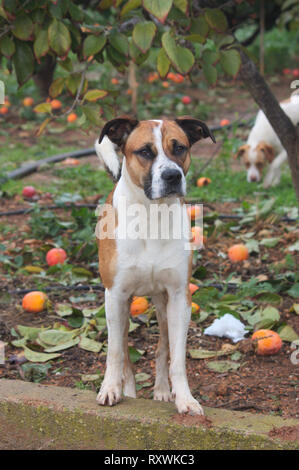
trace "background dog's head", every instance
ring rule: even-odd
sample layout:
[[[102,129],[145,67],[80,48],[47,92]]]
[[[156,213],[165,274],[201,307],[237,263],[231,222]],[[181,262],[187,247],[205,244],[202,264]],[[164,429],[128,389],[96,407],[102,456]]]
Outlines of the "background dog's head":
[[[150,199],[157,199],[174,194],[184,197],[186,190],[186,183],[185,176],[191,163],[190,150],[191,146],[200,139],[209,137],[215,142],[214,136],[205,123],[199,120],[187,117],[183,117],[175,120],[156,120],[140,121],[127,117],[119,117],[108,122],[103,129],[96,147],[101,154],[108,169],[117,180],[120,167],[116,153],[109,151],[108,146],[109,141],[121,149],[126,159],[126,167],[132,182],[139,187],[144,189],[146,196]]]
[[[263,169],[267,163],[271,163],[275,156],[274,150],[272,146],[261,140],[256,147],[246,144],[241,146],[238,150],[234,156],[235,159],[241,157],[245,166],[247,170],[247,182],[258,182],[261,180]]]

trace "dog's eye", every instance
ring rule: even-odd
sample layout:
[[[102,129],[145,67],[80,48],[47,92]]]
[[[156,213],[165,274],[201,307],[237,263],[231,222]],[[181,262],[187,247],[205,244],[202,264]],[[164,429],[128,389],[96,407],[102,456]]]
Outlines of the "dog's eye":
[[[174,140],[173,149],[173,154],[177,156],[179,156],[183,154],[187,149],[187,147],[178,143],[175,141]]]
[[[154,157],[154,155],[150,147],[145,147],[133,152],[144,158],[149,159],[153,159]]]

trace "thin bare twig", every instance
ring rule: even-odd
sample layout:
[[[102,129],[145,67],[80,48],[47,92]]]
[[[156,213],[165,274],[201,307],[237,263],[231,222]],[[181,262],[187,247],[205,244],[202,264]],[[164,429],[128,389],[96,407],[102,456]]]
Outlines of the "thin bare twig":
[[[81,77],[80,83],[74,100],[70,108],[62,114],[58,116],[61,117],[62,117],[67,115],[71,113],[74,109],[79,101],[80,97],[83,87],[86,75],[86,73],[89,65],[86,61],[84,68],[82,72]]]

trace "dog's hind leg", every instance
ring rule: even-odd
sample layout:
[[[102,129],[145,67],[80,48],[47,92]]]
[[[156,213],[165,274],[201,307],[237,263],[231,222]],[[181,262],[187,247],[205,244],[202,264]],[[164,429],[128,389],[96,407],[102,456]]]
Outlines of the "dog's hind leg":
[[[171,401],[172,397],[169,384],[168,375],[169,375],[168,368],[169,349],[168,332],[167,317],[166,313],[167,297],[166,295],[161,294],[159,295],[153,296],[153,302],[156,308],[156,314],[160,330],[160,335],[156,355],[156,377],[154,389],[154,400],[167,401]]]
[[[105,304],[108,335],[108,342],[107,363],[105,375],[102,385],[97,397],[97,401],[101,405],[107,404],[111,406],[120,401],[122,396],[122,382],[125,358],[124,344],[123,338],[126,331],[129,313],[128,310],[128,299],[121,295],[117,289],[113,288],[105,291]]]
[[[124,361],[123,374],[123,391],[124,395],[132,398],[136,398],[136,390],[135,377],[133,372],[132,365],[129,355],[128,344],[129,319],[127,316],[127,322],[123,338]]]

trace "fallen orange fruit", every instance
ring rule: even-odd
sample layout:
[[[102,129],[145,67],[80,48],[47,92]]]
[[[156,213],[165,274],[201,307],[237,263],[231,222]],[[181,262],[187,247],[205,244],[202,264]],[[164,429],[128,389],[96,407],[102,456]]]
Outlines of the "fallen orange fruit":
[[[193,243],[198,246],[200,246],[206,243],[206,238],[203,234],[202,228],[199,226],[194,226],[191,228],[192,238],[192,243]]]
[[[71,123],[76,121],[78,116],[77,115],[76,113],[70,113],[67,118],[67,120],[70,124]]]
[[[252,336],[252,340],[257,343],[256,349],[257,355],[270,355],[275,354],[281,349],[282,345],[282,341],[278,333],[271,330],[266,329],[262,329],[256,331]]]
[[[189,289],[191,293],[192,296],[199,288],[196,284],[193,283],[189,283]]]
[[[62,104],[60,100],[56,99],[55,99],[50,102],[51,106],[52,109],[55,110],[60,109],[62,106]]]
[[[201,208],[199,205],[195,205],[193,206],[189,206],[187,207],[187,211],[188,215],[191,220],[195,220],[199,218],[201,214],[202,213]]]
[[[6,106],[2,106],[0,109],[0,114],[3,115],[7,114],[8,112],[8,107]]]
[[[194,314],[199,312],[200,310],[200,306],[194,302],[192,302],[191,307],[192,308],[191,313]]]
[[[211,183],[211,179],[206,177],[200,177],[199,179],[198,177],[197,183],[197,187],[200,187],[205,186]]]
[[[23,309],[27,311],[27,312],[36,313],[41,312],[46,306],[47,299],[48,299],[46,294],[40,291],[33,291],[28,293],[23,297],[22,304]]]
[[[23,100],[23,105],[26,107],[31,107],[34,103],[34,101],[32,97],[25,97]]]
[[[67,165],[73,165],[75,166],[80,164],[80,161],[78,159],[72,158],[66,158],[62,163],[62,164]]]
[[[130,312],[132,316],[137,316],[144,313],[148,308],[149,304],[146,298],[144,297],[140,297],[134,296],[130,306]]]
[[[236,244],[229,248],[228,252],[228,256],[231,261],[233,262],[237,262],[242,261],[248,259],[249,254],[248,249],[244,244]]]
[[[53,248],[47,252],[46,259],[47,262],[49,266],[52,266],[58,264],[63,264],[67,257],[66,251],[61,248]]]
[[[222,119],[220,122],[220,126],[225,126],[230,124],[230,121],[227,119]]]

